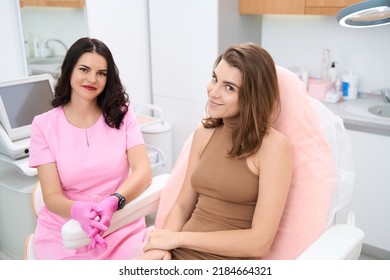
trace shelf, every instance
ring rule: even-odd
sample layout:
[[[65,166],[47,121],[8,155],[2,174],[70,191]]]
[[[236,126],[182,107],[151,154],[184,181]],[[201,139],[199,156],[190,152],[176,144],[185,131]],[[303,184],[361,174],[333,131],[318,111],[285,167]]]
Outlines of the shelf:
[[[86,5],[84,0],[20,0],[20,6],[23,7],[27,6],[40,7],[59,7],[78,8],[82,8]]]

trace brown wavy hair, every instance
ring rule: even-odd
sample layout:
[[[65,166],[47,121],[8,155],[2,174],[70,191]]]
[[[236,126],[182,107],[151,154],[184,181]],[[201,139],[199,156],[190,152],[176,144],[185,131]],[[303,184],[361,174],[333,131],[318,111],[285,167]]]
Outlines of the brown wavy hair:
[[[280,97],[275,64],[270,54],[265,50],[259,46],[253,43],[243,43],[245,44],[234,45],[230,47],[216,59],[214,66],[214,70],[222,59],[226,61],[229,65],[238,69],[242,75],[242,83],[238,94],[239,112],[237,127],[233,128],[232,137],[232,148],[227,155],[234,157],[243,158],[252,155],[260,148],[263,139],[271,126],[272,123],[279,114],[280,110]],[[205,117],[202,121],[204,128],[212,128],[223,125],[223,119],[217,118]]]
[[[98,106],[101,110],[107,125],[113,128],[120,128],[124,117],[128,110],[129,98],[121,82],[118,69],[115,63],[111,52],[107,46],[102,42],[100,40],[86,37],[77,40],[69,49],[66,54],[61,67],[61,74],[55,87],[55,95],[52,103],[53,107],[58,107],[67,104],[71,99],[71,86],[70,81],[72,73],[77,62],[84,53],[91,52],[95,52],[105,58],[107,62],[107,81],[104,89],[97,99]]]

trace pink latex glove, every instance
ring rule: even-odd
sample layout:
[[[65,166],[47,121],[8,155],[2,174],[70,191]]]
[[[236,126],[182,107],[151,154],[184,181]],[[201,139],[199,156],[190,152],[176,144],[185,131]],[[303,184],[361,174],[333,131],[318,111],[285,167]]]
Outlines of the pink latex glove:
[[[103,210],[102,207],[95,203],[89,202],[75,201],[71,208],[71,218],[77,220],[80,224],[82,228],[88,235],[91,240],[100,244],[102,241],[102,239],[94,238],[94,234],[96,230],[99,231],[106,231],[108,227],[107,227],[96,218],[99,217]],[[103,239],[104,244],[101,244],[104,246],[105,243]]]
[[[113,214],[117,209],[118,207],[118,200],[113,196],[109,196],[98,204],[101,208],[103,210],[97,214],[100,218],[99,222],[107,227],[108,228],[104,230],[99,230],[99,228],[95,227],[91,232],[90,236],[93,237],[92,242],[91,240],[90,248],[95,248],[97,243],[103,247],[105,247],[104,245],[102,246],[102,240],[104,241],[103,237],[102,236],[106,230],[109,228]]]
[[[112,196],[109,196],[98,204],[103,209],[101,213],[99,213],[100,218],[100,222],[102,223],[108,228],[110,225],[113,214],[118,208],[118,200],[116,197]]]

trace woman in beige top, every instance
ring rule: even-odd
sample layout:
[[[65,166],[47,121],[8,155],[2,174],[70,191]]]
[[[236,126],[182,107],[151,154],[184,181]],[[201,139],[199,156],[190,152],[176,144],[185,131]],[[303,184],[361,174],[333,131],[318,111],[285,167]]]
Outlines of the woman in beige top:
[[[285,136],[270,126],[280,112],[280,99],[275,65],[271,56],[258,45],[249,43],[231,46],[215,62],[212,78],[207,87],[208,98],[207,115],[194,133],[186,176],[177,200],[167,216],[163,228],[152,231],[144,249],[144,254],[140,259],[239,259],[260,258],[267,254],[275,237],[285,205],[292,175],[291,148]]]

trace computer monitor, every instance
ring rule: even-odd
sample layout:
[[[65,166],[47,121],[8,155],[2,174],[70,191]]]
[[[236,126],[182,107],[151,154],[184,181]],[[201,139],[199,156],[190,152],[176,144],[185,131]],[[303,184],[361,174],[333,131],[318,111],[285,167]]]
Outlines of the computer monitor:
[[[31,129],[31,125],[34,117],[51,109],[52,107],[51,103],[54,97],[53,84],[53,79],[51,75],[47,74],[42,74],[40,75],[32,76],[10,81],[0,82],[0,121],[4,129],[11,141],[15,141],[30,137]]]

